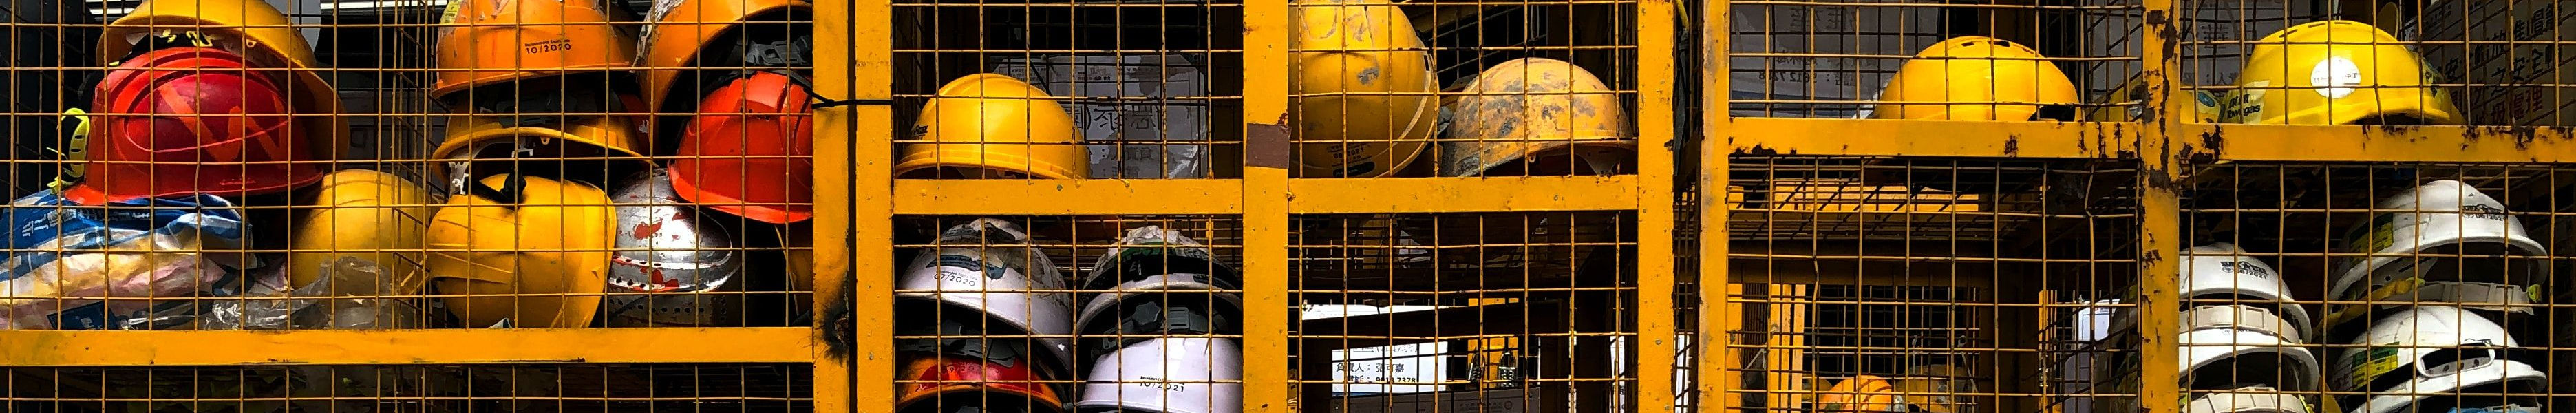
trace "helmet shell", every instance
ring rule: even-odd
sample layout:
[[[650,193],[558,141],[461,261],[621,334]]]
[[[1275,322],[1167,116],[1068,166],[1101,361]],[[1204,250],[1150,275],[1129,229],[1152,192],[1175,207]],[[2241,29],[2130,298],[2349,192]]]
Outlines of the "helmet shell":
[[[1043,252],[1023,245],[1031,242],[1025,232],[1005,221],[982,218],[943,230],[938,242],[941,247],[924,250],[901,270],[897,280],[896,300],[945,306],[939,317],[982,316],[996,325],[1018,331],[995,331],[996,334],[1036,334],[1034,352],[1057,371],[1072,371],[1070,354],[1075,300],[1058,269]],[[908,317],[927,317],[933,314],[904,314]]]
[[[1632,123],[1618,93],[1588,71],[1569,62],[1543,58],[1522,58],[1498,64],[1481,72],[1449,106],[1454,118],[1447,139],[1440,142],[1440,173],[1450,176],[1475,176],[1518,161],[1530,175],[1573,173],[1577,166],[1596,174],[1617,173],[1620,165],[1635,156],[1636,142]],[[1562,167],[1539,167],[1561,163],[1578,159],[1582,164]]]
[[[613,25],[607,5],[600,0],[492,0],[448,2],[436,32],[435,63],[440,70],[429,96],[434,99],[451,100],[465,90],[488,85],[569,74],[606,72],[626,69],[634,58],[633,41]]]
[[[2185,300],[2222,300],[2222,304],[2256,302],[2272,308],[2291,325],[2303,329],[2313,325],[2311,315],[2305,308],[2296,302],[2287,285],[2273,268],[2231,243],[2215,243],[2191,248],[2182,253],[2181,297]]]
[[[1437,80],[1431,71],[1432,57],[1407,15],[1393,2],[1385,0],[1297,0],[1290,5],[1298,24],[1291,48],[1291,90],[1293,105],[1289,114],[1297,142],[1295,175],[1302,177],[1380,177],[1402,169],[1425,152],[1438,121]]]
[[[2408,411],[2420,403],[2437,403],[2458,398],[2444,393],[2519,393],[2537,396],[2547,383],[2547,376],[2527,360],[2519,358],[2519,345],[2502,326],[2457,306],[2414,306],[2380,319],[2362,334],[2345,341],[2331,369],[2338,374],[2328,382],[2339,392],[2354,392],[2357,396],[2346,396],[2344,405],[2362,413],[2387,413]],[[2430,358],[2438,353],[2451,353],[2448,357]]]
[[[494,199],[472,194],[453,195],[433,216],[427,244],[432,285],[443,295],[447,310],[471,327],[485,327],[504,323],[522,327],[569,328],[588,327],[598,313],[610,261],[612,208],[605,192],[583,183],[511,174],[486,176],[478,184],[493,191],[508,191],[515,185],[519,199]]]
[[[2332,286],[2331,296],[2340,301],[2378,300],[2410,292],[2423,282],[2463,282],[2511,285],[2532,285],[2540,282],[2541,270],[2534,257],[2547,256],[2547,248],[2529,236],[2520,222],[2505,209],[2503,203],[2475,188],[2455,180],[2437,180],[2381,201],[2369,222],[2354,227],[2345,237],[2343,252],[2369,255],[2363,258],[2343,258],[2338,261],[2340,272]],[[2506,255],[2511,258],[2467,258],[2415,255],[2455,248],[2467,253]]]
[[[381,269],[381,282],[370,286],[390,286],[391,291],[379,291],[376,295],[417,295],[429,279],[423,268],[427,224],[437,206],[426,187],[391,173],[362,169],[346,169],[326,175],[299,207],[297,223],[292,226],[286,271],[293,283],[290,288],[308,285],[324,277],[326,268],[342,268],[340,261],[354,259]]]
[[[149,51],[107,71],[92,105],[95,120],[89,128],[87,180],[65,192],[67,198],[88,205],[139,198],[199,193],[230,197],[275,192],[317,181],[324,175],[329,159],[304,144],[300,122],[284,91],[268,76],[252,71],[242,56],[221,49],[202,47],[177,47]]]
[[[1106,355],[1091,367],[1083,383],[1080,399],[1069,406],[1076,412],[1096,412],[1119,411],[1169,413],[1240,413],[1242,405],[1242,361],[1239,346],[1230,339],[1198,337],[1175,337],[1145,340]]]
[[[98,40],[97,64],[112,67],[134,55],[134,50],[147,36],[186,31],[207,37],[217,47],[243,55],[251,67],[284,70],[263,72],[281,74],[291,112],[303,115],[294,119],[307,138],[300,145],[317,159],[337,159],[339,152],[348,146],[345,119],[336,115],[340,110],[340,98],[334,87],[322,77],[324,66],[305,39],[284,14],[266,2],[255,0],[151,0],[140,3],[133,11],[107,24]]]
[[[2408,117],[2428,124],[2455,125],[2464,123],[2448,92],[2434,85],[2436,75],[2419,55],[2390,33],[2361,22],[2335,20],[2308,23],[2289,27],[2254,42],[2244,61],[2236,89],[2228,94],[2227,123],[2319,125],[2349,124],[2380,117]]]
[[[673,183],[680,197],[716,210],[762,222],[782,224],[811,219],[813,180],[811,103],[813,99],[804,86],[782,72],[760,72],[732,81],[708,94],[698,107],[700,113],[688,122],[669,166]]]
[[[685,201],[677,198],[671,186],[671,175],[655,170],[625,181],[629,183],[610,194],[616,210],[615,252],[611,258],[603,307],[607,326],[719,326],[740,324],[741,295],[724,293],[742,290],[742,263],[735,242],[718,220],[705,219]]]
[[[1870,117],[1880,119],[2026,121],[2035,120],[2045,106],[2078,104],[2080,98],[2070,78],[2044,56],[2025,46],[2005,40],[1979,36],[1963,36],[1945,40],[1928,47],[1898,68],[1879,96]]]
[[[905,413],[947,404],[953,400],[970,403],[1007,400],[1006,404],[1024,404],[1034,412],[1058,412],[1064,397],[1046,382],[1065,379],[1049,376],[1029,363],[1000,363],[969,357],[938,355],[922,355],[903,362],[895,409]]]
[[[1088,177],[1089,161],[1079,131],[1064,108],[1045,92],[1015,78],[987,73],[961,77],[939,88],[937,96],[922,107],[920,116],[910,131],[915,142],[904,144],[893,173],[901,178],[932,177],[939,173],[982,174],[996,173],[1044,179],[1074,179]]]

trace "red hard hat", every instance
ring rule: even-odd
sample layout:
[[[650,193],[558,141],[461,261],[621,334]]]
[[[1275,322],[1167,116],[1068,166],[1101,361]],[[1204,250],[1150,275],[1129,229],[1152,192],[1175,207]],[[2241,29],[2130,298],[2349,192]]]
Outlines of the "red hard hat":
[[[687,124],[669,167],[678,196],[710,208],[759,221],[784,224],[811,219],[812,153],[811,95],[804,85],[786,74],[763,71],[731,81],[702,98],[695,117]]]
[[[111,68],[99,85],[93,105],[97,117],[90,129],[86,181],[66,191],[67,199],[93,205],[119,200],[198,193],[227,196],[269,193],[317,181],[328,169],[303,160],[313,156],[299,138],[289,103],[273,74],[249,70],[244,57],[219,48],[183,47],[148,51]]]

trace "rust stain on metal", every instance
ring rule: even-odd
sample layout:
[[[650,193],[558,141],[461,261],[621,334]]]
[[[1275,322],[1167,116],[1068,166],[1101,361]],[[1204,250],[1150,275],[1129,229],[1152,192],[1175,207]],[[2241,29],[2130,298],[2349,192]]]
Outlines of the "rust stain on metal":
[[[855,284],[857,277],[845,273],[841,279],[839,294],[829,298],[825,307],[816,318],[814,328],[814,340],[820,342],[828,350],[824,356],[835,361],[846,363],[850,361],[855,352],[856,330],[859,324],[855,307]]]
[[[1293,135],[1286,125],[1287,121],[1285,114],[1275,123],[1250,123],[1246,125],[1246,139],[1244,151],[1245,167],[1272,168],[1286,169],[1290,164],[1290,141]]]
[[[2003,153],[2004,157],[2018,157],[2019,145],[2021,136],[2017,134],[2010,134],[2004,144]]]

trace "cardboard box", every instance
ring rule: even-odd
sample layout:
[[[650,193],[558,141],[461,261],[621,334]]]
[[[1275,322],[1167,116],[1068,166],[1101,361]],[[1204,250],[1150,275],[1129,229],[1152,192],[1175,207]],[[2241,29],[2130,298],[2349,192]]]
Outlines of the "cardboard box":
[[[1835,101],[1870,100],[1883,88],[1889,76],[1911,56],[1943,38],[1944,9],[1929,7],[1873,7],[1774,5],[1734,5],[1730,14],[1730,46],[1734,52],[1820,54],[1816,57],[1731,57],[1730,100],[1797,100],[1817,103],[1773,104],[1731,104],[1729,110],[1736,116],[1771,117],[1854,117],[1866,108],[1862,105]],[[1850,55],[1871,55],[1884,57],[1842,57]]]
[[[1138,56],[1092,55],[997,59],[993,72],[1022,79],[1058,98],[1072,98],[1064,107],[1082,130],[1089,154],[1091,178],[1207,178],[1209,147],[1204,144],[1165,144],[1169,142],[1205,142],[1209,133],[1209,107],[1206,99],[1208,87],[1205,72],[1198,64],[1180,55]]]

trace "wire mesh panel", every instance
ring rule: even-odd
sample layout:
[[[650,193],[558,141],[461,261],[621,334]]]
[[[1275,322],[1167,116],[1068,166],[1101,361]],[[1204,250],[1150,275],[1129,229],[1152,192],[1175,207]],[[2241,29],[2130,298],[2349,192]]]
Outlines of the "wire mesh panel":
[[[1299,215],[1291,247],[1294,299],[1302,318],[1292,332],[1303,410],[1360,412],[1447,409],[1471,411],[1634,411],[1635,364],[1639,357],[1669,357],[1636,354],[1635,223],[1632,214],[1609,212]]]
[[[1295,129],[1290,160],[1292,176],[1307,178],[1605,175],[1636,173],[1637,39],[1634,0],[1484,1],[1393,2],[1358,0],[1301,0],[1289,4],[1296,23],[1291,51],[1290,125]]]
[[[2560,54],[2576,34],[2569,33],[2570,12],[2563,3],[2546,1],[2493,1],[2354,0],[2348,1],[2181,1],[2184,85],[2207,96],[2224,115],[2214,121],[2228,123],[2329,125],[2342,124],[2567,126],[2576,119],[2563,85],[2576,82]]]
[[[2134,318],[2138,215],[2136,170],[2122,161],[2072,161],[2044,164],[1978,159],[1949,161],[1938,168],[1883,158],[1756,156],[1734,156],[1725,201],[1732,205],[1726,224],[1731,284],[1720,300],[1742,326],[1724,348],[1704,349],[1702,355],[1731,352],[1743,383],[1725,383],[1728,398],[1749,411],[1832,411],[1901,409],[1942,412],[2082,411],[2113,403],[2133,403],[2138,388],[2113,386],[2104,378],[2135,377],[2137,370],[2113,371],[2114,362],[2135,356],[2136,344],[2108,340],[2116,313]],[[1946,189],[1964,186],[1956,177],[1993,181],[1997,173],[2019,175],[2002,181],[2030,183],[2017,188],[1972,193]]]
[[[1241,104],[1241,2],[1157,1],[990,2],[894,1],[895,116],[898,178],[956,177],[1065,179],[1082,178],[1208,178],[1240,176],[1241,127]]]
[[[2305,383],[2275,385],[2277,392],[2310,401],[2330,411],[2408,411],[2494,408],[2498,411],[2537,411],[2564,400],[2565,385],[2545,373],[2566,368],[2561,360],[2560,295],[2542,287],[2562,282],[2567,269],[2569,170],[2558,166],[2494,164],[2299,164],[2252,162],[2196,168],[2185,198],[2184,226],[2195,243],[2231,247],[2195,249],[2217,259],[2186,257],[2186,307],[2247,306],[2308,318],[2281,339],[2194,342],[2246,354],[2214,358],[2212,367],[2188,373],[2199,390],[2287,371]],[[2192,265],[2194,260],[2227,266]]]
[[[1797,117],[2022,121],[2038,119],[2116,121],[2132,120],[2121,110],[2139,102],[2144,96],[2115,95],[2139,73],[2140,29],[2145,10],[2134,0],[2062,0],[1989,4],[1875,0],[1867,1],[1736,1],[1724,13],[1729,25],[1730,90],[1706,93],[1725,93],[1728,113],[1741,117]],[[1908,102],[2002,104],[1998,109],[1899,104]]]

